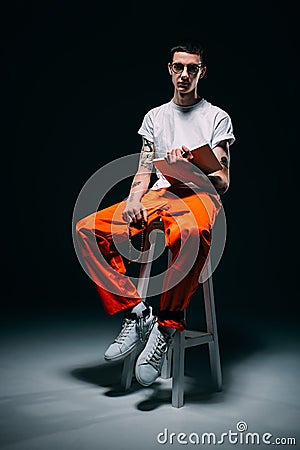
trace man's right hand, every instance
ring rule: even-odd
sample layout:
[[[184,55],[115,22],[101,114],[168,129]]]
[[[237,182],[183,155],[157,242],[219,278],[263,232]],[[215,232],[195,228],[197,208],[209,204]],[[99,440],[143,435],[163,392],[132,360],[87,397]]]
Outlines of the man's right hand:
[[[133,223],[135,224],[143,219],[146,223],[147,219],[147,210],[143,204],[138,200],[132,199],[134,200],[130,200],[130,196],[127,201],[126,206],[123,211],[122,216],[124,221],[125,220],[129,224]]]
[[[193,159],[194,158],[191,151],[184,145],[182,145],[182,148],[176,148],[171,150],[167,152],[165,159],[169,164],[173,164],[177,162],[175,161],[182,160],[186,162]]]

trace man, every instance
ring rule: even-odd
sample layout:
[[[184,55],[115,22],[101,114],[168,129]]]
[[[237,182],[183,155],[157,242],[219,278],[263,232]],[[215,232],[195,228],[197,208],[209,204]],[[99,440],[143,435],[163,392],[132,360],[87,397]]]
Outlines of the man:
[[[108,362],[123,358],[135,349],[142,339],[147,343],[137,360],[135,374],[139,383],[144,386],[150,386],[160,375],[164,355],[176,329],[183,331],[185,326],[183,313],[198,285],[199,276],[209,253],[212,227],[220,206],[219,194],[224,194],[229,186],[229,147],[235,140],[229,115],[223,110],[208,102],[198,94],[197,85],[206,73],[202,47],[189,43],[172,48],[168,69],[174,88],[173,98],[168,102],[150,110],[145,116],[138,133],[142,136],[143,142],[138,169],[134,177],[128,198],[124,201],[84,218],[78,222],[76,228],[79,247],[84,258],[86,267],[94,282],[108,314],[111,315],[123,310],[125,315],[120,333],[103,355]],[[148,302],[142,301],[129,277],[124,277],[126,269],[122,258],[114,244],[112,236],[119,242],[128,240],[128,228],[134,234],[140,233],[139,224],[149,223],[159,216],[163,219],[166,242],[172,253],[172,261],[165,275],[157,318]],[[183,183],[172,185],[156,170],[157,180],[149,190],[154,157],[164,157],[170,166],[180,160],[188,164],[193,157],[190,150],[206,143],[210,144],[223,169],[206,176],[215,188],[215,192],[199,187],[195,190]],[[106,268],[97,258],[99,248],[107,263],[115,270],[115,276],[108,275]],[[197,248],[194,260],[190,265],[190,254]]]

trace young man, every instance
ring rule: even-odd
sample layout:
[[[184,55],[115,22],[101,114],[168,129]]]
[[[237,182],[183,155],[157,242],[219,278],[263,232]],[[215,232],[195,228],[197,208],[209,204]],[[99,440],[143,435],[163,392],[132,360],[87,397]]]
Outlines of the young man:
[[[219,194],[224,194],[229,186],[229,147],[235,140],[229,115],[223,110],[208,102],[198,94],[197,85],[206,73],[202,47],[189,44],[172,47],[168,69],[174,88],[173,98],[168,102],[150,110],[145,116],[138,132],[142,137],[143,142],[138,169],[134,177],[129,195],[127,200],[90,215],[79,221],[76,226],[78,243],[85,261],[86,267],[94,282],[108,314],[112,315],[124,309],[125,316],[120,333],[106,351],[104,356],[107,362],[123,358],[136,348],[142,339],[147,343],[136,361],[136,379],[144,386],[148,386],[154,382],[160,374],[164,356],[175,330],[184,330],[185,326],[183,313],[198,285],[199,276],[207,258],[210,246],[211,230],[220,206]],[[152,308],[148,303],[142,301],[129,277],[125,277],[125,266],[122,258],[113,242],[112,236],[119,242],[128,240],[128,228],[138,233],[138,223],[149,223],[159,216],[163,219],[166,244],[172,252],[172,261],[165,275],[158,314],[154,316]],[[149,190],[154,157],[164,157],[171,166],[179,159],[188,163],[193,157],[190,150],[206,143],[210,144],[223,169],[208,176],[217,193],[199,187],[195,190],[183,183],[171,186],[159,171],[155,171],[158,179]],[[106,268],[96,257],[99,249],[107,262],[115,271],[115,275],[108,275]],[[196,247],[197,251],[194,259],[190,265],[190,257]],[[178,273],[182,274],[178,281]]]

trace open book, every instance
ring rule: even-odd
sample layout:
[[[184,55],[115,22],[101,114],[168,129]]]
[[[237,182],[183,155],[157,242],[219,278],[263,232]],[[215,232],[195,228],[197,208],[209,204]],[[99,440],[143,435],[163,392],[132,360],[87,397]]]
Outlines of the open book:
[[[179,160],[172,164],[170,164],[163,158],[157,158],[153,159],[153,163],[155,166],[171,184],[178,183],[178,181],[185,182],[192,182],[196,184],[202,184],[203,180],[202,174],[207,175],[222,169],[222,166],[211,148],[208,144],[206,144],[190,151],[192,152],[194,158],[190,160]]]

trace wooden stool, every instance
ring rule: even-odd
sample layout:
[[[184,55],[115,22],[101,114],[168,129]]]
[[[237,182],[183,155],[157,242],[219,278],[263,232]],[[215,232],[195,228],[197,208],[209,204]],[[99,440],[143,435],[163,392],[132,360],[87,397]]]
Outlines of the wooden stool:
[[[184,405],[184,381],[185,359],[185,349],[204,344],[209,344],[209,349],[210,369],[216,391],[222,391],[222,379],[218,339],[215,307],[212,275],[201,284],[203,284],[203,293],[205,310],[206,326],[206,331],[190,330],[187,329],[182,332],[176,330],[172,342],[166,355],[161,374],[161,378],[168,378],[172,377],[172,406],[179,408]],[[148,286],[155,246],[155,239],[159,231],[164,231],[162,219],[158,218],[149,225],[147,231],[146,240],[149,252],[147,262],[141,264],[137,289],[143,301],[146,299]],[[130,388],[134,371],[135,363],[137,357],[139,353],[139,345],[134,352],[127,356],[124,360],[121,382],[122,387],[126,390]],[[208,260],[205,269],[211,274],[210,260]],[[149,242],[149,236],[151,232],[152,246]]]

